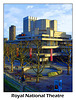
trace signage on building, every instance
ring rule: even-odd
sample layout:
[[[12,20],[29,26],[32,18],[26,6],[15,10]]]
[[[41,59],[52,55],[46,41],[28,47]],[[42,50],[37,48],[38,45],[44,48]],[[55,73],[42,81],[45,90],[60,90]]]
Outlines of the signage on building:
[[[62,80],[55,80],[54,83],[54,89],[55,91],[59,91],[59,93],[62,89]]]

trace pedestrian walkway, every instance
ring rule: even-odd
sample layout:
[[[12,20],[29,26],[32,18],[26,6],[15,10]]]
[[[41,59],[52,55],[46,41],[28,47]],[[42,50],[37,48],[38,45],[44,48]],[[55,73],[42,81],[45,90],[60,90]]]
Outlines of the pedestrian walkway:
[[[31,82],[27,83],[29,84],[30,87],[30,85],[36,87],[40,88],[39,89],[39,91],[44,92],[55,92],[54,89],[54,81],[57,80],[62,80],[62,92],[72,92],[72,68],[70,68],[70,75],[67,75],[67,70],[66,66],[59,66],[55,64],[54,65],[53,63],[54,67],[62,68],[63,69],[63,73],[60,75],[52,77],[48,77],[46,76],[40,77],[40,82],[39,83]],[[49,90],[47,87],[48,86],[52,85],[51,86],[53,87]]]
[[[35,80],[31,80],[25,81],[28,85],[29,87],[36,88],[36,86],[39,90],[39,92],[55,92],[54,89],[54,81],[57,80],[62,80],[62,92],[72,92],[72,68],[70,68],[70,75],[67,75],[67,67],[62,65],[57,65],[56,63],[52,63],[54,64],[50,64],[55,67],[62,68],[63,69],[63,73],[62,74],[57,76],[51,77],[46,76],[40,77],[40,82],[38,83],[36,83],[36,78],[33,79]],[[51,86],[53,87],[49,90],[47,87],[48,86],[52,85]],[[11,68],[11,66],[6,64],[7,67]],[[22,68],[20,67],[19,67],[20,69]]]

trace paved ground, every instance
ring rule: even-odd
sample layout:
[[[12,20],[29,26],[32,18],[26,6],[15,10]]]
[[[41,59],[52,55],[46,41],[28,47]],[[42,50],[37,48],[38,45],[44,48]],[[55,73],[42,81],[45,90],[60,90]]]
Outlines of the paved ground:
[[[63,73],[60,75],[52,77],[46,77],[48,76],[40,78],[40,83],[30,82],[27,83],[34,86],[35,87],[37,87],[41,90],[39,91],[48,92],[55,92],[54,89],[54,81],[57,80],[62,80],[62,92],[72,92],[72,69],[70,69],[70,75],[67,75],[67,71],[66,67],[62,67],[62,66],[59,68],[63,68]],[[50,87],[50,90],[47,88]],[[50,86],[51,84],[52,88]]]
[[[46,76],[40,77],[40,83],[36,83],[36,79],[34,78],[31,80],[27,80],[25,81],[29,86],[37,89],[42,92],[55,92],[54,89],[54,81],[57,80],[62,80],[62,92],[72,92],[72,70],[70,67],[70,75],[67,75],[67,69],[66,65],[64,66],[60,64],[56,63],[51,64],[56,67],[62,68],[63,69],[63,73],[60,75],[52,77],[48,77]],[[6,66],[10,68],[10,63],[6,62]],[[15,66],[17,63],[14,63]],[[50,87],[50,88],[49,90],[48,87]],[[51,85],[52,86],[50,86],[50,85]]]

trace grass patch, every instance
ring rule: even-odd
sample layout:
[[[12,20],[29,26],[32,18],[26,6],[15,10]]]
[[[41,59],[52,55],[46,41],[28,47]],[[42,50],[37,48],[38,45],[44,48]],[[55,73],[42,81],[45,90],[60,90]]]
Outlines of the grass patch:
[[[4,83],[8,85],[8,86],[14,90],[16,91],[14,92],[19,92],[16,88],[9,84],[12,84],[10,83],[5,79],[4,78]],[[11,91],[12,93],[12,90]]]
[[[56,72],[50,72],[48,73],[48,77],[57,76],[55,75],[60,75],[62,73],[62,69],[61,68],[53,67],[52,66],[50,67],[54,69],[58,71]]]
[[[50,77],[58,75],[58,73],[56,72],[50,72],[49,74],[48,72],[48,77]]]
[[[57,72],[59,76],[62,72],[62,70],[58,71]]]

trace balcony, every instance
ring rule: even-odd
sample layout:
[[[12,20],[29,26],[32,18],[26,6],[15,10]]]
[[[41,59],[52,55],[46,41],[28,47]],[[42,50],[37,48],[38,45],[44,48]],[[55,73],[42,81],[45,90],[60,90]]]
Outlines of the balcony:
[[[40,56],[44,55],[46,57],[50,57],[50,53],[40,53]],[[57,53],[52,53],[52,56],[58,56],[62,54],[59,52]]]
[[[50,49],[55,48],[59,48],[59,46],[53,46],[49,45],[49,47],[47,44],[46,46],[42,46],[42,49]]]

